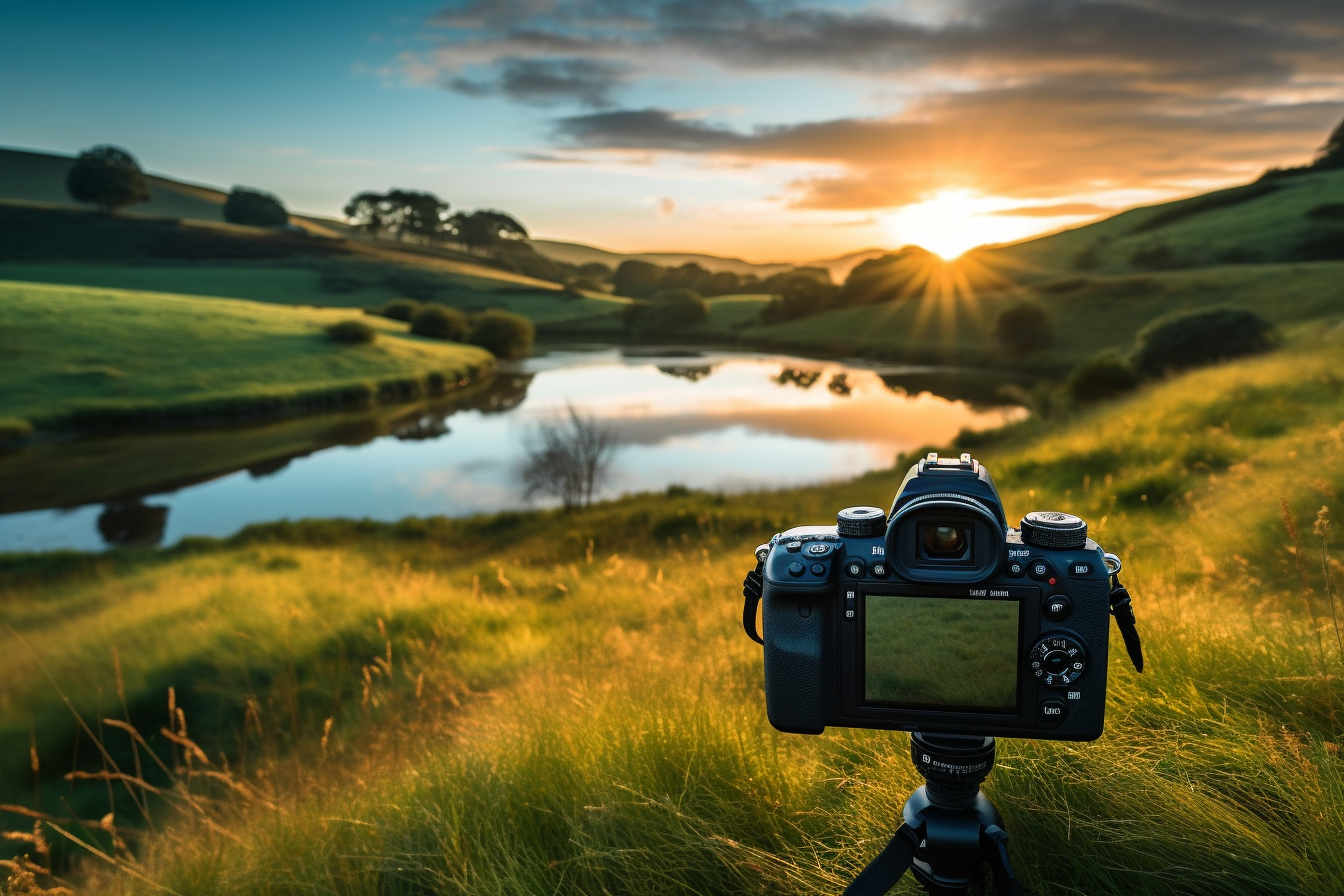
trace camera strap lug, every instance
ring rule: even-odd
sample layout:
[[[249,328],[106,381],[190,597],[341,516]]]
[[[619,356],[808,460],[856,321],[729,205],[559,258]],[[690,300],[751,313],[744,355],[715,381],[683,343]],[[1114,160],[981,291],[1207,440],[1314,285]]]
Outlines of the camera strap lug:
[[[1140,639],[1136,626],[1136,619],[1132,605],[1132,599],[1128,591],[1120,582],[1118,576],[1122,564],[1116,555],[1108,553],[1104,555],[1110,574],[1111,591],[1109,599],[1110,611],[1116,620],[1129,656],[1136,670],[1141,673],[1143,669],[1143,659]]]
[[[763,645],[763,639],[757,631],[756,624],[757,611],[763,592],[763,573],[764,563],[772,545],[767,543],[757,547],[755,552],[758,562],[755,568],[746,575],[743,585],[744,604],[742,619],[743,628],[752,640]]]

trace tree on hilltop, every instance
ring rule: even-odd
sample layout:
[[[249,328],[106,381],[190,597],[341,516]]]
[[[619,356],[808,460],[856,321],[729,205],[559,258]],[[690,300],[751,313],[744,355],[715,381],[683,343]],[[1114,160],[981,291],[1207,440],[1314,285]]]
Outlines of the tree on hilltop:
[[[110,145],[99,145],[81,152],[69,170],[66,180],[67,189],[72,198],[79,202],[97,205],[110,215],[122,207],[149,200],[151,194],[147,179],[135,158],[126,150]]]
[[[482,209],[469,213],[457,213],[449,219],[448,226],[455,240],[465,245],[473,252],[482,249],[494,249],[506,244],[527,239],[528,233],[524,226],[511,216],[501,211]]]
[[[395,189],[386,193],[364,192],[353,197],[342,211],[353,225],[376,237],[384,233],[393,235],[399,240],[411,235],[430,241],[441,239],[447,230],[449,203],[439,199],[434,193]]]
[[[239,186],[235,186],[222,207],[224,219],[230,223],[261,227],[279,227],[288,223],[289,215],[280,199],[271,193]]]

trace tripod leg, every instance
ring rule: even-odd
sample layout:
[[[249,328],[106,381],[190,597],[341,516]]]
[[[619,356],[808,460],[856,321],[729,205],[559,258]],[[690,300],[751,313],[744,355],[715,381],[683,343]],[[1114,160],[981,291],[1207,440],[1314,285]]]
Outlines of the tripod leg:
[[[884,896],[910,867],[913,860],[918,839],[918,833],[907,824],[902,824],[883,851],[872,860],[844,892],[844,896]]]
[[[997,896],[1021,896],[1022,890],[1009,859],[1007,849],[1009,835],[998,825],[990,825],[981,830],[981,850],[986,861],[990,866],[995,882]]]

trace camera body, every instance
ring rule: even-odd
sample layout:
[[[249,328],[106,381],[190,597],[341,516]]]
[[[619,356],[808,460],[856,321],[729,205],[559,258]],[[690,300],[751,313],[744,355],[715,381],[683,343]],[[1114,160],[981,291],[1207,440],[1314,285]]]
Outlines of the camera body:
[[[1084,741],[1099,738],[1104,723],[1110,606],[1110,569],[1102,549],[1086,535],[1086,522],[1067,513],[1029,513],[1019,528],[1010,528],[989,472],[966,453],[955,459],[930,455],[910,468],[888,513],[871,506],[840,510],[836,526],[801,526],[779,534],[759,550],[766,701],[770,723],[780,731],[815,734],[829,726]]]

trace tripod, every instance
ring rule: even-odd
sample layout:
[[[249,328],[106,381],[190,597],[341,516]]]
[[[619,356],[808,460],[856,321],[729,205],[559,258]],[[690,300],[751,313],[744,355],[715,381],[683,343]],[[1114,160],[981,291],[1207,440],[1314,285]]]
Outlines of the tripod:
[[[916,733],[911,735],[911,757],[926,782],[911,795],[903,807],[903,823],[886,847],[845,890],[845,896],[884,896],[908,869],[930,896],[966,896],[977,863],[988,862],[993,874],[998,896],[1020,896],[1021,891],[1007,854],[1008,837],[996,808],[979,787],[994,765],[995,738],[964,735],[940,735]]]

